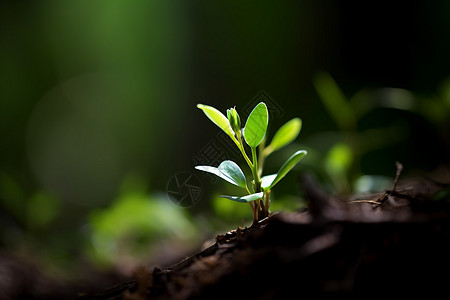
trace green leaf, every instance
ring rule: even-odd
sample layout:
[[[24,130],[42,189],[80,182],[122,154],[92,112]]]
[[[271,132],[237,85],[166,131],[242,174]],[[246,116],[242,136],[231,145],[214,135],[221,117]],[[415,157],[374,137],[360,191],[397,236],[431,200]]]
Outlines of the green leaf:
[[[234,133],[231,127],[227,117],[214,107],[202,104],[197,104],[197,107],[202,110],[209,119],[220,128],[228,135],[234,139]]]
[[[241,187],[245,189],[246,187],[246,179],[244,174],[238,165],[234,162],[230,160],[225,160],[219,165],[218,169],[221,173],[229,178],[236,184]]]
[[[244,136],[245,140],[250,147],[255,148],[258,146],[265,136],[268,124],[268,112],[267,107],[264,102],[260,102],[252,111],[249,116],[246,123],[244,130]]]
[[[353,152],[349,145],[343,143],[337,142],[339,143],[334,144],[327,154],[325,160],[325,167],[327,172],[335,176],[344,176],[350,169],[353,162]]]
[[[342,130],[351,130],[356,128],[356,115],[354,110],[350,103],[346,98],[344,94],[332,77],[326,72],[319,72],[314,77],[313,83],[314,83],[316,89],[320,99],[330,115],[341,129]]]
[[[210,166],[196,166],[195,169],[213,174],[223,179],[232,184],[240,186],[239,185],[239,184],[227,176],[222,173],[218,168]]]
[[[240,197],[238,196],[232,196],[222,195],[219,197],[223,198],[226,198],[230,200],[238,202],[245,203],[260,199],[263,197],[263,192],[259,192],[259,193],[252,194]]]
[[[277,150],[289,144],[296,139],[301,130],[302,122],[300,118],[294,118],[286,123],[281,127],[278,130],[275,134],[270,144],[267,148],[272,152]]]
[[[242,171],[237,164],[230,160],[226,160],[221,163],[218,168],[210,166],[196,166],[195,169],[213,174],[223,179],[232,184],[236,185],[245,189],[247,188],[246,184],[246,180],[245,176]]]
[[[261,186],[262,188],[266,188],[270,186],[274,180],[276,178],[277,174],[270,174],[272,175],[267,175],[262,177],[261,180]]]
[[[296,152],[282,165],[273,181],[268,188],[270,189],[278,183],[288,172],[294,168],[299,161],[307,154],[307,151],[303,150],[301,150]]]

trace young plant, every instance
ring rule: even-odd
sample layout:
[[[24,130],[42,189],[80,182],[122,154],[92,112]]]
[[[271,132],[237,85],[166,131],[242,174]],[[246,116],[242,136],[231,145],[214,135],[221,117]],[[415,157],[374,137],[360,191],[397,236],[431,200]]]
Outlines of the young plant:
[[[267,156],[289,144],[297,137],[301,129],[302,124],[301,119],[295,118],[283,125],[275,134],[270,144],[265,147],[265,141],[269,118],[267,106],[264,102],[260,102],[252,111],[248,117],[244,127],[241,129],[241,120],[235,108],[231,108],[227,110],[227,117],[215,108],[207,105],[199,104],[196,106],[203,111],[209,119],[226,133],[231,139],[240,151],[248,166],[252,174],[252,178],[247,180],[241,168],[234,162],[230,160],[223,161],[218,167],[208,166],[196,166],[195,168],[199,170],[211,173],[243,189],[246,194],[241,196],[230,196],[224,195],[219,197],[243,203],[249,203],[252,209],[253,215],[253,224],[269,216],[270,196],[271,190],[307,153],[304,149],[296,152],[289,157],[276,174],[262,176],[264,162]],[[249,147],[251,152],[251,160],[247,153],[243,142],[243,138]]]

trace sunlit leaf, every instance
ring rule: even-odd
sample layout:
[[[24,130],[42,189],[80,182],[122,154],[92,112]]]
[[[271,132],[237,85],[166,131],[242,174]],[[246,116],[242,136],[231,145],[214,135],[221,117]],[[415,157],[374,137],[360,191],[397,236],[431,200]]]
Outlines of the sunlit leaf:
[[[196,166],[195,168],[198,170],[208,172],[213,174],[227,181],[228,182],[241,187],[245,189],[246,187],[246,179],[244,174],[238,165],[232,161],[226,160],[220,164],[218,168],[210,166]]]
[[[222,198],[226,198],[230,200],[238,202],[245,203],[260,199],[263,197],[263,192],[259,192],[259,193],[252,194],[240,197],[238,196],[229,196],[225,195],[219,196]]]
[[[252,111],[249,116],[246,122],[244,130],[244,136],[245,140],[250,147],[255,148],[258,146],[265,136],[268,124],[268,112],[267,107],[264,102],[260,102]]]
[[[227,176],[224,175],[218,168],[210,166],[196,166],[195,169],[213,174],[223,179],[232,184],[240,186],[236,182]]]
[[[238,165],[234,162],[230,160],[225,160],[219,165],[218,169],[222,174],[226,176],[230,179],[236,184],[245,189],[246,187],[246,179],[244,174]]]
[[[267,148],[271,150],[271,151],[275,151],[285,146],[294,141],[300,132],[302,124],[301,118],[294,118],[288,122],[283,125],[275,134],[270,144]]]
[[[209,119],[220,128],[228,135],[233,138],[234,138],[234,133],[231,127],[227,117],[214,107],[202,104],[197,104],[197,107],[202,110]]]
[[[268,188],[270,189],[274,186],[291,170],[296,166],[296,164],[308,153],[304,150],[301,150],[296,152],[282,165],[273,181]]]
[[[272,175],[267,175],[262,177],[261,180],[261,186],[262,188],[266,188],[270,186],[274,180],[276,178],[277,174],[270,174]]]

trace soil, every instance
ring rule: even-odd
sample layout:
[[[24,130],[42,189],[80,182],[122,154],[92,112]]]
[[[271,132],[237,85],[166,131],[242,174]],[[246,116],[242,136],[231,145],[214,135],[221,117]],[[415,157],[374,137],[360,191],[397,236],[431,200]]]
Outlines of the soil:
[[[449,185],[423,179],[398,183],[396,179],[391,190],[374,195],[344,199],[326,194],[311,177],[306,176],[301,180],[309,205],[307,210],[291,213],[275,213],[250,228],[239,228],[218,236],[212,244],[199,252],[171,266],[152,269],[145,267],[136,270],[133,278],[115,280],[116,284],[110,287],[94,273],[85,280],[92,283],[89,289],[65,285],[48,280],[32,267],[0,255],[8,264],[0,263],[0,299],[72,299],[99,300],[126,299],[130,300],[159,299],[287,299],[304,297],[310,295],[343,295],[380,296],[425,294],[429,297],[450,292],[450,192]]]
[[[149,269],[143,267],[135,272],[134,279],[91,294],[80,294],[80,299],[135,299],[288,299],[311,295],[410,295],[422,293],[439,295],[450,290],[448,283],[450,279],[450,207],[449,186],[429,180],[416,180],[397,185],[398,175],[392,189],[380,194],[364,198],[341,199],[325,194],[310,177],[303,178],[304,189],[310,205],[307,211],[291,213],[276,213],[249,228],[238,228],[217,237],[214,244],[170,267]]]

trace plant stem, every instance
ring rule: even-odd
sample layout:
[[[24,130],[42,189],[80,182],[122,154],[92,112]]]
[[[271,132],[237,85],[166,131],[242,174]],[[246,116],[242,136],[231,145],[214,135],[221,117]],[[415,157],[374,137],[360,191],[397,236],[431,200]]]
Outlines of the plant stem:
[[[251,147],[253,163],[253,167],[251,168],[253,177],[254,179],[255,187],[254,185],[255,192],[261,192],[262,190],[261,185],[261,181],[260,176],[258,170],[258,163],[257,159],[256,148],[255,147]],[[262,199],[264,198],[255,201],[256,219],[257,217],[256,222],[259,221],[260,215],[263,219],[265,216],[267,211],[266,211],[264,203]],[[261,215],[260,213],[260,209],[262,210]]]
[[[267,156],[266,153],[266,149],[265,144],[266,138],[264,138],[261,142],[258,147],[259,152],[258,159],[259,163],[258,168],[258,173],[260,177],[262,176],[262,172],[265,158]]]
[[[246,153],[243,145],[242,144],[240,149],[243,156],[247,163],[251,169],[253,168],[253,164],[252,163],[248,157]]]
[[[253,225],[257,224],[258,223],[259,215],[259,206],[257,201],[254,201],[254,205],[253,216],[254,217],[253,220]]]
[[[256,221],[255,220],[257,219],[256,212],[255,204],[253,202],[249,202],[250,205],[252,210],[253,216],[253,225]]]
[[[265,190],[265,195],[264,193],[265,201],[265,208],[268,216],[269,214],[270,198],[270,191],[271,193],[270,189],[266,189],[268,190]]]
[[[243,156],[250,168],[251,170],[253,167],[253,165],[246,153],[244,147],[241,136],[239,136],[239,140],[238,140],[234,138],[233,140],[241,152],[242,156]]]
[[[252,153],[253,165],[252,172],[255,184],[255,192],[261,192],[261,180],[258,171],[258,166],[257,159],[256,148],[252,147],[251,149]]]
[[[245,187],[247,192],[249,195],[252,194],[248,188],[247,184],[246,187]]]

